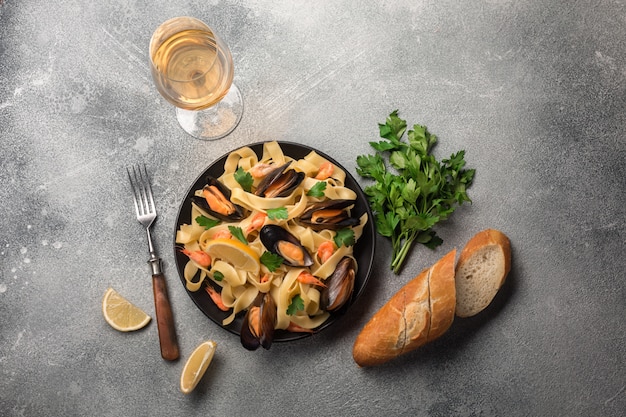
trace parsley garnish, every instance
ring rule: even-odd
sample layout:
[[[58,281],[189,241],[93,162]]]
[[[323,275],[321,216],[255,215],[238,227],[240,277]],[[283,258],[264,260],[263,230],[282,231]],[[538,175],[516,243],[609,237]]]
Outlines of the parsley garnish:
[[[250,173],[246,172],[240,167],[234,172],[234,179],[240,184],[244,191],[250,192],[253,184],[253,178]]]
[[[213,279],[216,281],[222,281],[224,278],[224,274],[217,270],[213,272]]]
[[[284,220],[288,219],[288,211],[286,207],[278,207],[280,208],[268,209],[267,208],[266,213],[269,219],[273,220],[284,219]]]
[[[335,244],[339,247],[343,245],[347,247],[355,244],[355,238],[353,229],[345,228],[347,229],[341,229],[337,231],[334,240]]]
[[[238,239],[238,240],[247,245],[248,243],[247,239],[246,238],[243,233],[243,230],[239,227],[232,226],[228,226],[228,228],[231,234]]]
[[[260,262],[267,267],[270,272],[273,272],[283,263],[284,259],[280,256],[267,251],[262,254],[260,258]]]
[[[324,192],[325,188],[326,190],[327,183],[324,181],[320,181],[318,182],[312,186],[306,194],[307,196],[316,197],[322,197],[325,195]]]
[[[209,229],[221,223],[219,220],[212,219],[207,217],[203,215],[201,215],[195,218],[195,219],[198,224],[206,229]]]
[[[426,127],[416,124],[407,133],[408,143],[401,140],[407,128],[406,121],[399,118],[396,110],[391,113],[384,124],[379,124],[380,136],[385,140],[369,144],[377,151],[375,155],[362,155],[357,157],[357,173],[363,177],[372,179],[376,182],[364,189],[374,214],[378,233],[392,239],[393,257],[391,268],[398,273],[414,241],[433,248],[443,243],[432,228],[435,224],[446,219],[464,202],[472,202],[465,191],[471,184],[475,173],[474,169],[466,170],[463,150],[440,162],[430,153],[438,138],[429,133]],[[387,170],[383,156],[388,155],[389,164],[396,170],[397,174]]]
[[[292,298],[291,302],[286,311],[287,316],[288,315],[294,315],[299,311],[305,310],[304,309],[304,302],[300,295],[298,294]]]

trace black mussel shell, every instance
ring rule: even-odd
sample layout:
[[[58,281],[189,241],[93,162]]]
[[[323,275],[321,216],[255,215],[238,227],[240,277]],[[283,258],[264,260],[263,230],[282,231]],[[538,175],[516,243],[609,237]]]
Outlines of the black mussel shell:
[[[284,264],[291,266],[309,266],[313,264],[313,258],[296,237],[292,234],[280,226],[271,224],[262,227],[259,234],[261,241],[267,250],[277,255],[281,256],[284,260]],[[302,261],[298,262],[294,260],[289,256],[281,252],[281,242],[287,242],[293,244],[297,250],[301,251],[302,257]]]
[[[303,213],[298,220],[303,225],[318,231],[326,229],[333,230],[338,230],[344,228],[356,226],[360,223],[359,219],[350,216],[345,209],[354,204],[354,200],[340,199],[335,200],[328,200],[310,205]]]
[[[210,215],[216,218],[226,222],[238,221],[244,219],[246,216],[244,208],[234,203],[230,202],[231,193],[230,190],[215,178],[209,176],[207,179],[207,185],[204,187],[215,186],[220,194],[221,193],[225,200],[229,201],[233,209],[232,213],[226,214],[220,213],[212,209],[204,196],[192,196],[191,198],[194,204],[195,204],[202,210],[206,212]]]
[[[240,340],[243,347],[248,350],[253,351],[257,349],[260,345],[260,341],[256,333],[253,329],[255,322],[260,322],[260,307],[256,306],[251,306],[246,313],[242,325],[240,333]]]
[[[267,350],[271,347],[273,341],[277,316],[276,305],[270,294],[266,293],[261,299],[260,304],[251,307],[246,314],[242,326],[240,334],[240,339],[243,347],[249,350],[256,350],[260,346]]]
[[[344,257],[337,265],[335,270],[332,275],[325,280],[327,287],[322,290],[320,300],[320,306],[323,310],[330,311],[335,311],[341,308],[350,298],[354,289],[356,270],[356,263],[354,259],[350,257]]]
[[[291,162],[288,162],[270,172],[259,184],[255,191],[255,195],[266,197],[285,197],[290,195],[300,184],[304,180],[305,174],[301,172],[297,172],[292,169],[284,170],[289,166]]]

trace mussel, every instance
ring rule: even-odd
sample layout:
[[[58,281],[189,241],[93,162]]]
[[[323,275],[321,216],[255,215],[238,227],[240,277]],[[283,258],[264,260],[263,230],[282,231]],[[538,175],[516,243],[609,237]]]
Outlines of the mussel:
[[[229,222],[241,220],[245,217],[244,208],[230,201],[231,191],[221,183],[215,177],[207,177],[207,183],[203,188],[203,196],[193,196],[192,201],[201,209],[205,211],[209,214],[221,220]]]
[[[289,162],[276,168],[269,172],[258,185],[254,195],[271,198],[278,197],[285,197],[290,195],[294,189],[298,187],[306,175],[302,172],[298,172],[293,169],[287,169],[291,162]]]
[[[301,224],[317,231],[326,229],[335,230],[355,226],[359,224],[359,219],[350,216],[346,209],[354,204],[354,200],[342,199],[327,200],[310,205],[302,214],[298,219]]]
[[[277,255],[281,256],[284,260],[284,264],[298,267],[309,266],[313,264],[313,259],[307,250],[294,235],[280,226],[271,224],[262,227],[259,234],[261,241],[267,250]]]
[[[277,316],[277,308],[273,299],[269,293],[265,293],[257,301],[254,305],[249,308],[245,316],[240,334],[240,339],[243,347],[249,350],[256,350],[260,345],[265,349],[270,349],[274,337],[274,333]]]
[[[322,290],[320,300],[320,307],[327,311],[335,311],[341,308],[350,298],[354,289],[356,270],[356,263],[354,259],[350,257],[344,257],[337,265],[335,270],[332,275],[325,280],[327,287]]]

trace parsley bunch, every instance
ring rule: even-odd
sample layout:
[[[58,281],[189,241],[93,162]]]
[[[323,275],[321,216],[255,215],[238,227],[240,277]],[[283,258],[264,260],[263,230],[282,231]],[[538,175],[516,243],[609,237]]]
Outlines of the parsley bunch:
[[[376,182],[364,189],[375,216],[377,230],[380,235],[391,238],[393,249],[392,270],[397,274],[415,241],[433,249],[443,242],[432,229],[435,224],[446,219],[465,201],[472,202],[465,191],[471,184],[475,173],[474,169],[464,169],[465,163],[463,149],[440,162],[430,153],[437,140],[436,136],[429,133],[426,127],[416,124],[407,133],[408,143],[402,140],[407,128],[407,122],[399,118],[396,110],[391,113],[384,124],[379,124],[380,136],[385,140],[369,143],[377,152],[373,155],[362,155],[357,157],[357,173],[363,177],[372,179]],[[383,156],[388,156],[388,163],[395,169],[395,173],[387,169]]]

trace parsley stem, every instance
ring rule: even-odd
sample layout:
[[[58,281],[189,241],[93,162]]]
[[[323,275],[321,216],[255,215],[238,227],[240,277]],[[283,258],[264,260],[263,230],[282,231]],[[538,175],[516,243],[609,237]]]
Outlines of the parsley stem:
[[[401,267],[413,244],[413,243],[417,236],[417,232],[414,232],[407,236],[402,239],[403,234],[393,245],[394,251],[391,267],[395,274],[399,273]],[[402,245],[399,247],[397,246]]]

